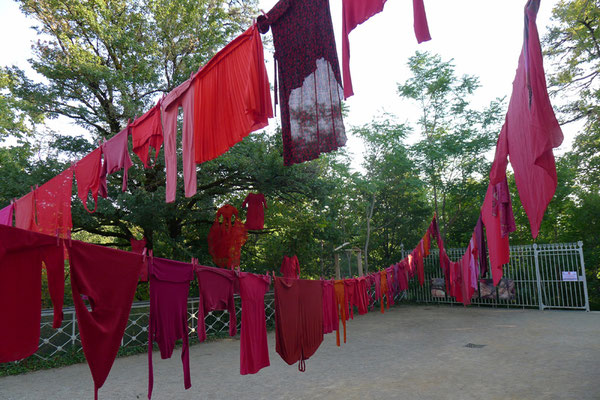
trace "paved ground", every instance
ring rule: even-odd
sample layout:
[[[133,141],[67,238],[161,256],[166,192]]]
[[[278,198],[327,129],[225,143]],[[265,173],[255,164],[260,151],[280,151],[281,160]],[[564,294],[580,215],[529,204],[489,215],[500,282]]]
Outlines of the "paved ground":
[[[153,399],[260,399],[471,399],[600,399],[600,313],[524,310],[403,305],[390,310],[384,315],[374,312],[348,322],[348,343],[339,348],[335,347],[335,334],[328,334],[315,355],[306,362],[306,373],[299,372],[296,366],[286,365],[274,350],[274,333],[269,334],[271,366],[252,376],[239,376],[239,339],[230,339],[196,345],[191,348],[192,389],[184,390],[178,348],[172,360],[161,360],[158,354],[154,354],[155,384]],[[0,399],[93,399],[92,381],[87,364],[73,366],[0,379]],[[145,399],[147,391],[147,361],[146,354],[117,359],[106,383],[100,391],[100,399]],[[464,347],[469,343],[486,346],[481,348]]]

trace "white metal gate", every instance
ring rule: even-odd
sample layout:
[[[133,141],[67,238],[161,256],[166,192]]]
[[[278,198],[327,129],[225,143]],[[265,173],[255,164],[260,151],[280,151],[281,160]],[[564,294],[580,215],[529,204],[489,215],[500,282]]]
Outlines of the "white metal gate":
[[[541,310],[549,308],[576,309],[589,311],[589,304],[582,245],[582,241],[575,243],[568,243],[516,246],[510,246],[510,261],[503,269],[504,278],[514,284],[514,296],[510,298],[503,298],[496,293],[496,297],[488,298],[482,298],[478,296],[482,291],[478,290],[476,297],[472,300],[472,304],[522,308],[535,307]],[[431,289],[431,278],[444,278],[439,265],[439,251],[432,248],[429,256],[424,259],[425,271],[425,285],[421,288],[414,278],[411,282],[407,296],[408,300],[432,303],[457,303],[454,298],[448,296],[440,297],[433,297]],[[451,260],[458,260],[464,253],[465,249],[446,249]],[[408,255],[409,251],[404,251],[404,258]]]

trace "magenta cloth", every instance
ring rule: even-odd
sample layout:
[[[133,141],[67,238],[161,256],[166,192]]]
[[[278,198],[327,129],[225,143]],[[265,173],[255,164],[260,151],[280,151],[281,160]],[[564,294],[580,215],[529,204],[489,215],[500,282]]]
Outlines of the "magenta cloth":
[[[347,139],[343,122],[341,103],[343,95],[342,83],[328,0],[280,0],[266,15],[257,17],[259,32],[265,33],[271,28],[278,72],[281,116],[284,164],[287,166],[318,158],[321,153],[331,152],[345,145]],[[277,80],[274,85],[277,91]]]
[[[151,258],[149,265],[150,299],[150,309],[148,339],[148,357],[149,371],[148,398],[151,398],[154,380],[152,361],[152,344],[154,340],[158,345],[162,359],[167,359],[171,357],[177,340],[182,339],[182,350],[181,357],[183,366],[184,382],[185,389],[190,389],[191,383],[189,360],[188,327],[187,301],[190,283],[194,278],[193,268],[192,264],[158,258]]]
[[[346,310],[346,319],[353,319],[354,313],[354,306],[358,306],[359,302],[356,296],[356,279],[343,279],[344,287],[344,295],[346,303],[348,307],[348,310]]]
[[[381,291],[381,272],[377,272],[374,274],[375,292],[375,300],[378,300],[383,301],[382,296],[384,295]]]
[[[35,202],[36,192],[33,190],[28,193],[22,197],[16,200],[14,204],[15,222],[15,227],[22,229],[33,231],[37,231],[36,215],[35,210]]]
[[[12,203],[0,210],[0,225],[13,226],[14,203]]]
[[[122,192],[125,192],[127,188],[127,182],[128,170],[133,164],[129,155],[128,146],[128,142],[129,128],[127,127],[102,145],[102,150],[104,157],[104,162],[101,169],[99,195],[105,198],[108,196],[107,185],[107,176],[116,172],[122,169],[124,170],[123,175]]]
[[[0,224],[0,320],[3,324],[0,330],[0,363],[15,361],[28,357],[36,352],[40,341],[42,262],[44,262],[47,274],[48,286],[54,309],[53,328],[60,328],[63,315],[62,311],[64,291],[64,251],[61,243],[55,237],[41,234]]]
[[[242,207],[248,207],[245,225],[247,229],[254,230],[260,230],[264,229],[264,210],[268,207],[264,195],[261,193],[256,194],[252,193],[249,193],[243,202]]]
[[[492,208],[494,185],[490,184],[487,191],[481,211],[481,218],[486,229],[487,243],[489,254],[490,265],[494,286],[499,283],[503,275],[503,265],[508,263],[510,258],[509,245],[509,240],[508,236],[502,236],[501,231],[501,220],[499,215],[494,216]]]
[[[163,100],[161,104],[161,111],[163,122],[164,146],[164,151],[166,171],[166,203],[174,202],[176,197],[177,181],[177,122],[180,106],[183,111],[182,144],[183,171],[185,196],[190,197],[197,193],[197,179],[195,157],[194,134],[193,130],[194,126],[194,80],[191,78],[186,81],[171,91]]]
[[[320,281],[282,278],[277,277],[274,284],[276,339],[276,351],[289,366],[299,360],[299,370],[305,372],[305,363],[316,351],[323,340],[323,297],[322,285]]]
[[[322,280],[323,292],[323,333],[325,334],[334,332],[339,329],[339,319],[336,304],[334,285],[334,281],[330,280]]]
[[[97,400],[98,392],[106,380],[118,351],[126,327],[138,280],[138,275],[144,259],[141,255],[73,240],[67,246],[70,262],[72,293],[83,350],[93,377],[95,397]],[[84,298],[88,299],[91,312],[87,308]]]
[[[75,177],[77,182],[78,196],[81,200],[86,211],[92,213],[96,211],[98,195],[100,184],[101,164],[102,148],[97,148],[75,164]],[[94,203],[94,207],[93,211],[88,210],[87,201],[89,192],[91,192]]]
[[[239,279],[240,293],[242,308],[242,316],[240,346],[240,374],[243,375],[256,373],[261,369],[270,365],[268,349],[264,300],[264,295],[268,291],[271,281],[270,277],[263,275],[259,275],[243,272],[239,272]]]
[[[503,238],[510,233],[515,231],[516,227],[512,207],[512,203],[506,176],[505,179],[494,185],[492,201],[492,214],[494,217],[499,216],[500,218],[501,234]]]
[[[525,9],[525,18],[524,41],[513,86],[513,90],[505,120],[498,140],[494,162],[490,174],[490,184],[496,184],[504,181],[508,155],[515,175],[515,179],[521,202],[529,219],[532,236],[536,238],[547,206],[554,195],[557,184],[557,177],[554,157],[552,149],[557,147],[563,142],[563,134],[553,111],[547,91],[542,54],[536,23],[536,19],[540,0],[528,0]]]
[[[418,43],[431,40],[431,37],[429,31],[427,19],[423,0],[413,0],[413,12],[414,26],[414,30]]]
[[[368,312],[369,298],[367,287],[367,278],[363,277],[356,278],[357,283],[356,284],[356,301],[357,299],[356,307],[357,305],[359,315],[363,315]]]
[[[486,276],[488,269],[487,249],[487,245],[485,235],[483,229],[483,224],[481,214],[474,229],[476,247],[478,248],[478,258],[479,262],[480,274],[482,278]]]
[[[229,313],[229,335],[234,337],[237,333],[237,319],[234,300],[234,289],[236,281],[235,271],[196,265],[194,269],[197,277],[199,293],[198,328],[197,326],[198,337],[201,343],[206,339],[205,317],[210,311],[219,310],[227,310]]]
[[[376,14],[383,10],[386,0],[342,0],[342,62],[343,76],[344,98],[349,98],[354,94],[353,91],[350,69],[350,48],[348,36],[352,30]],[[429,32],[428,25],[423,0],[413,0],[414,28],[418,43],[425,41],[431,40]]]
[[[289,257],[284,255],[284,257],[280,268],[280,272],[284,277],[289,278],[293,278],[298,279],[300,275],[300,267],[298,259],[296,255]]]
[[[71,209],[72,191],[73,170],[72,166],[44,184],[36,190],[35,200],[37,220],[37,231],[50,235],[59,235],[64,238],[69,237],[72,229],[72,220]]]
[[[129,125],[130,131],[132,138],[132,150],[141,160],[145,168],[149,168],[149,148],[152,147],[155,149],[155,160],[157,159],[160,148],[163,142],[163,133],[160,109],[161,105],[161,99],[159,102],[147,112]]]

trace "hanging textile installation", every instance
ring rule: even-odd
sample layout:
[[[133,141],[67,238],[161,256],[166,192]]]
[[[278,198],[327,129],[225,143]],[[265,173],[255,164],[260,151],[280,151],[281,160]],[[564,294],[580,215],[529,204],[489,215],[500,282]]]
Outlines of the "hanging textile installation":
[[[320,281],[293,279],[282,278],[276,277],[274,287],[276,322],[276,351],[287,364],[291,365],[298,361],[298,367],[301,372],[305,372],[305,363],[316,351],[323,340],[323,297],[322,285]]]
[[[64,290],[64,254],[62,244],[55,236],[44,235],[0,224],[0,320],[2,324],[0,331],[0,363],[15,361],[28,357],[37,351],[40,340],[42,277],[42,260],[46,268],[49,290],[54,309],[53,328],[59,328],[62,322],[63,315],[62,311]]]
[[[248,208],[247,213],[245,225],[247,229],[252,230],[260,230],[264,229],[264,210],[268,207],[264,195],[261,193],[249,193],[245,199],[242,205],[243,208]]]
[[[238,277],[239,282],[242,312],[242,327],[240,341],[240,374],[243,375],[256,373],[261,369],[270,365],[268,350],[264,298],[265,294],[269,289],[271,280],[269,276],[240,272]]]
[[[186,263],[158,258],[151,258],[149,265],[150,299],[150,310],[148,336],[148,359],[149,371],[148,398],[151,398],[154,380],[152,362],[152,344],[155,340],[158,345],[162,359],[167,359],[172,356],[176,341],[182,339],[181,357],[183,366],[184,384],[185,389],[189,389],[191,385],[190,369],[189,365],[188,322],[187,306],[190,283],[194,278],[193,265]]]
[[[35,210],[35,191],[32,189],[31,191],[22,197],[16,200],[14,205],[15,223],[15,227],[22,229],[33,231],[37,231],[36,215]]]
[[[209,251],[215,264],[222,268],[228,268],[232,269],[239,266],[240,262],[241,248],[245,243],[247,239],[247,231],[244,224],[240,221],[237,209],[231,205],[227,204],[220,208],[217,212],[214,222],[209,231],[208,239]]]
[[[253,131],[268,126],[268,119],[273,117],[269,83],[264,60],[263,47],[258,28],[254,25],[223,48],[196,74],[194,117],[195,161],[199,164],[213,159],[221,155]]]
[[[329,8],[329,0],[281,0],[264,16],[259,16],[257,20],[260,32],[265,34],[271,27],[275,49],[275,58],[278,69],[282,132],[284,151],[284,165],[288,166],[317,158],[322,153],[330,152],[346,144],[346,138],[341,111],[341,102],[343,95],[341,78]]]
[[[103,198],[107,198],[108,194],[107,189],[107,176],[123,169],[123,175],[122,192],[125,192],[127,188],[127,182],[128,170],[133,164],[129,155],[128,146],[128,142],[129,128],[127,127],[107,141],[101,145],[104,158],[101,170],[99,193]]]
[[[376,14],[383,10],[386,0],[342,0],[342,58],[343,76],[344,98],[347,99],[353,95],[352,82],[350,72],[350,48],[348,36],[352,30]],[[414,29],[418,44],[431,39],[429,32],[423,0],[413,0]]]
[[[563,135],[550,103],[546,85],[542,53],[536,23],[540,0],[529,0],[526,5],[523,48],[519,60],[511,97],[505,121],[499,136],[494,161],[490,175],[490,183],[494,185],[504,180],[509,155],[522,205],[526,212],[530,223],[532,237],[536,238],[547,206],[554,195],[557,184],[557,177],[554,157],[552,149],[560,146],[563,140]]]
[[[284,276],[282,277],[298,279],[300,274],[300,268],[299,261],[296,255],[289,257],[284,255],[284,257],[280,269],[280,273]]]
[[[132,150],[141,160],[145,168],[149,168],[149,151],[150,147],[155,148],[155,162],[158,158],[158,154],[163,141],[163,134],[161,117],[160,113],[161,105],[161,100],[147,112],[129,125],[130,133],[132,137]]]
[[[235,310],[234,296],[234,288],[236,281],[236,277],[234,271],[196,265],[194,267],[197,278],[199,295],[198,328],[197,326],[198,337],[201,342],[206,340],[206,330],[204,322],[204,318],[210,311],[219,310],[227,310],[229,314],[229,335],[234,337],[237,333],[237,318]]]
[[[336,297],[334,287],[334,280],[322,280],[323,294],[323,333],[325,334],[330,333],[339,329],[339,322],[338,315],[336,307]]]
[[[73,240],[67,247],[70,263],[72,293],[83,350],[93,377],[95,398],[97,400],[99,390],[106,380],[118,351],[126,327],[138,280],[138,275],[143,263],[143,256],[133,253],[85,243]],[[91,310],[86,306],[86,299]]]
[[[164,146],[164,152],[166,172],[166,202],[170,203],[175,201],[177,185],[177,120],[180,106],[183,111],[182,144],[183,171],[185,196],[190,197],[196,194],[197,186],[196,164],[194,160],[194,88],[195,82],[192,77],[175,88],[162,100],[161,107],[161,112],[163,124]]]
[[[12,201],[9,205],[0,210],[0,225],[12,226],[13,224],[14,204]]]
[[[75,164],[75,176],[77,183],[78,196],[81,200],[86,211],[93,214],[97,208],[97,202],[100,184],[101,164],[101,160],[102,152],[101,148],[97,148]],[[90,211],[87,204],[88,196],[90,192],[94,201],[94,209]]]
[[[63,238],[69,237],[72,229],[71,204],[73,172],[73,168],[70,167],[38,188],[35,195],[35,209],[37,217],[37,231],[50,235],[58,235]]]

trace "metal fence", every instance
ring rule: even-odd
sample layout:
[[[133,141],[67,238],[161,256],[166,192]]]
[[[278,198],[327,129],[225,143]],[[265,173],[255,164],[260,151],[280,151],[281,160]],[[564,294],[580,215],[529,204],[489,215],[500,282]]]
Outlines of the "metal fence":
[[[57,329],[52,328],[53,313],[51,309],[42,311],[41,330],[39,348],[34,357],[46,360],[59,354],[74,351],[78,352],[82,350],[76,318],[75,309],[71,307],[63,309],[64,315],[61,327]],[[139,346],[146,346],[148,341],[149,301],[144,302],[137,302],[132,305],[127,326],[120,346],[126,347]],[[214,311],[208,313],[205,317],[206,332],[208,336],[222,333],[228,333],[229,327],[229,313],[225,311]],[[198,318],[198,299],[190,299],[188,303],[188,322],[190,339],[194,340],[197,336]],[[265,311],[267,326],[273,326],[275,309],[273,292],[265,294]],[[239,331],[241,324],[241,301],[237,294],[235,297],[237,324]]]
[[[480,297],[482,287],[480,283],[471,304],[502,307],[537,308],[541,310],[549,308],[576,309],[589,311],[589,304],[582,245],[582,241],[575,243],[569,243],[517,246],[510,246],[510,261],[503,269],[504,286],[514,290],[513,294],[502,296],[498,290],[489,298]],[[432,249],[429,256],[424,259],[425,275],[425,284],[422,288],[415,279],[411,280],[407,296],[408,300],[431,303],[457,303],[455,299],[449,296],[437,297],[432,296],[431,283],[432,278],[443,278],[443,274],[439,266],[439,253],[437,249]],[[451,260],[460,260],[466,249],[447,249],[447,254]],[[405,251],[404,257],[410,252]]]

